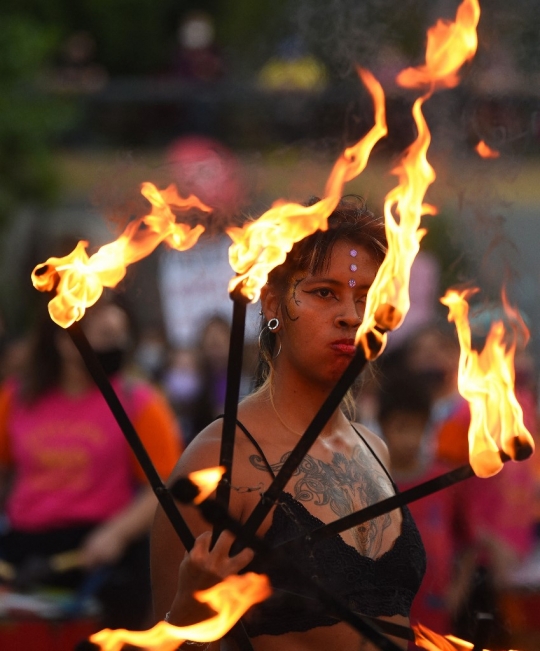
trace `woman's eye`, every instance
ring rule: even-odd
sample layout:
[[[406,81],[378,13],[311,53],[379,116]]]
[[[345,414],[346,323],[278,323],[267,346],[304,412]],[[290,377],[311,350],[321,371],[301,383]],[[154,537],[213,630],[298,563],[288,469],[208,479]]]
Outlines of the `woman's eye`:
[[[331,290],[327,288],[318,288],[313,291],[314,294],[323,298],[326,298],[332,296],[333,294]]]

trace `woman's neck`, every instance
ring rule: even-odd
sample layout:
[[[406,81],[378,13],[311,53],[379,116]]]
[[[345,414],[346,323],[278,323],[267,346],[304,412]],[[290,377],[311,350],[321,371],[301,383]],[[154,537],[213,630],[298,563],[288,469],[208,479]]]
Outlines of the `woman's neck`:
[[[303,386],[296,382],[289,382],[275,372],[266,390],[268,399],[277,418],[286,429],[298,436],[302,435],[330,393],[331,389],[318,386]],[[331,434],[345,417],[338,407],[321,432],[322,436]]]

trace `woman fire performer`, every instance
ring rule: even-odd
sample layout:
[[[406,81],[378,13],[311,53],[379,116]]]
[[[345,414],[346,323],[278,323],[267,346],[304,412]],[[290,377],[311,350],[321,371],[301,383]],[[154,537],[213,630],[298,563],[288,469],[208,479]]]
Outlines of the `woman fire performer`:
[[[358,197],[345,197],[330,218],[328,231],[315,233],[295,245],[282,265],[273,270],[261,294],[260,386],[239,404],[234,458],[230,514],[244,523],[355,353],[355,334],[363,318],[367,292],[385,255],[384,221],[375,217]],[[233,536],[225,531],[211,550],[211,531],[196,509],[182,507],[182,512],[197,539],[192,552],[185,553],[163,512],[158,508],[152,534],[152,570],[155,616],[183,626],[209,617],[214,613],[194,600],[193,591],[208,587],[227,575],[248,568],[269,574],[274,591],[268,600],[249,611],[242,621],[255,651],[359,649],[375,649],[350,626],[332,616],[286,568],[259,562],[248,549],[229,557]],[[363,426],[349,421],[343,409],[337,409],[288,483],[277,504],[258,531],[272,547],[394,494],[396,489],[388,470],[388,453],[382,441]],[[296,560],[300,568],[341,598],[355,612],[407,625],[410,607],[425,572],[425,551],[409,510],[405,507],[315,545],[309,554]],[[218,464],[222,423],[219,419],[203,430],[189,445],[173,473],[173,479]],[[393,640],[406,649],[404,641]],[[218,642],[208,648],[219,649]]]

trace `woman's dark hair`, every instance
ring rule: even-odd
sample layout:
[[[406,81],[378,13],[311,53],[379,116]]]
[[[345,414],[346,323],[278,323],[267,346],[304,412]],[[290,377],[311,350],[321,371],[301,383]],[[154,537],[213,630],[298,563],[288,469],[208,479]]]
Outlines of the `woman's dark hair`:
[[[428,421],[432,404],[430,388],[424,377],[417,374],[403,372],[402,374],[393,376],[384,381],[380,389],[378,397],[378,419],[380,423],[384,423],[397,412],[415,413],[423,416]]]
[[[60,386],[62,366],[62,360],[57,345],[57,338],[62,329],[51,319],[44,301],[45,297],[41,297],[43,300],[38,302],[38,314],[34,329],[30,336],[30,345],[29,356],[21,377],[21,397],[26,403],[30,404],[36,401],[47,392]],[[122,295],[106,290],[97,305],[89,308],[87,314],[97,310],[105,304],[115,304],[127,314],[131,337],[130,347],[133,348],[136,337],[135,321],[129,305]],[[46,297],[48,301],[51,297]]]
[[[376,216],[367,207],[364,199],[357,195],[346,195],[341,200],[335,210],[328,219],[328,230],[324,231],[319,230],[294,245],[284,263],[272,270],[268,277],[268,284],[280,295],[284,297],[294,275],[301,271],[316,275],[329,265],[333,248],[336,242],[344,240],[366,249],[380,265],[385,257],[387,248],[384,219]],[[261,387],[269,375],[277,337],[267,328],[263,315],[260,326],[260,352],[255,381],[255,388]],[[309,207],[321,200],[315,197],[306,202]]]
[[[56,342],[59,326],[53,322],[48,313],[44,302],[40,302],[40,308],[34,329],[30,336],[30,343],[29,356],[22,371],[21,384],[21,398],[28,403],[32,403],[48,391],[58,386],[60,382],[61,370],[61,358],[57,348]]]

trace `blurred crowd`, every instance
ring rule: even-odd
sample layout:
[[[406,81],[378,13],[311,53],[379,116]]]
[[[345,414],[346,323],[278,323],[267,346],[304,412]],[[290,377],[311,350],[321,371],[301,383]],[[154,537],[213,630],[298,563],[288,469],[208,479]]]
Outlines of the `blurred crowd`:
[[[409,505],[427,550],[427,573],[412,610],[412,618],[437,631],[449,631],[463,639],[476,639],[479,612],[494,618],[488,626],[491,648],[505,648],[520,635],[525,639],[537,625],[525,620],[524,611],[516,618],[521,603],[540,589],[539,525],[540,521],[540,469],[534,456],[521,463],[508,462],[500,473],[487,479],[474,477]],[[446,324],[435,323],[422,326],[384,354],[365,380],[358,393],[358,419],[377,432],[389,446],[393,478],[401,490],[405,490],[468,462],[469,405],[458,393],[457,383],[460,349],[455,332]],[[538,390],[532,358],[522,349],[516,355],[516,395],[522,408],[526,427],[536,439]],[[481,350],[486,332],[475,343]]]
[[[142,629],[150,620],[147,531],[155,504],[143,476],[67,334],[59,330],[44,311],[32,334],[21,340],[4,342],[1,367],[3,382],[0,394],[0,485],[3,501],[3,528],[0,539],[1,579],[25,594],[45,587],[70,591],[71,599],[65,613],[82,613],[92,605],[101,625]],[[477,613],[492,614],[491,639],[500,645],[515,639],[515,603],[522,591],[540,594],[540,472],[534,456],[530,461],[507,464],[502,472],[489,479],[473,478],[409,505],[427,548],[428,570],[411,617],[434,630],[471,640],[475,634]],[[155,330],[137,334],[127,306],[115,294],[92,308],[82,322],[87,335],[160,473],[166,478],[183,449],[197,433],[222,412],[225,396],[230,327],[226,318],[214,314],[200,327],[198,345],[175,349]],[[356,392],[356,419],[375,431],[388,444],[394,479],[401,491],[468,462],[469,407],[457,390],[459,347],[455,333],[446,325],[427,323],[401,338],[366,372]],[[538,390],[533,360],[522,349],[516,357],[516,391],[527,427],[536,437]],[[256,351],[246,346],[246,369],[241,394],[251,391]]]
[[[31,333],[15,340],[4,340],[1,351],[0,420],[0,614],[5,615],[58,617],[68,619],[94,617],[97,627],[144,629],[151,625],[148,533],[157,501],[140,466],[69,335],[52,321],[43,301]],[[140,334],[129,304],[123,295],[111,292],[88,310],[81,324],[85,334],[161,477],[166,480],[188,442],[224,409],[230,328],[227,319],[213,314],[201,328],[198,345],[188,349],[173,349],[153,331]],[[246,375],[242,392],[249,392],[249,379]]]
[[[97,627],[144,629],[151,623],[148,533],[156,503],[145,477],[68,334],[52,323],[43,295],[31,331],[20,338],[0,340],[0,613],[21,612],[21,602],[10,602],[6,595],[55,596],[56,617],[93,616]],[[507,463],[502,471],[486,480],[474,477],[409,505],[422,535],[428,558],[427,574],[413,606],[412,619],[438,632],[451,632],[467,641],[475,638],[479,612],[490,616],[491,648],[536,648],[515,643],[533,635],[540,639],[536,617],[523,614],[537,610],[540,599],[540,467],[535,454],[529,461]],[[437,294],[437,264],[425,254],[419,256],[412,273],[411,309],[402,327],[391,336],[387,351],[364,372],[353,392],[355,413],[350,415],[384,439],[389,449],[393,478],[402,491],[468,462],[469,404],[458,394],[459,345],[454,327],[439,320],[433,308]],[[200,320],[188,311],[183,318],[193,321],[194,338],[184,345],[173,344],[165,331],[153,328],[141,331],[127,295],[117,291],[105,294],[80,323],[161,476],[166,479],[183,450],[200,431],[224,411],[231,329],[229,320],[220,313],[209,312]],[[539,386],[535,361],[520,340],[515,361],[516,396],[522,408],[526,427],[536,439]],[[256,369],[257,341],[246,339],[240,398],[252,391]],[[480,351],[496,313],[485,313],[472,322],[473,344]],[[24,612],[41,613],[43,602],[25,602]]]

